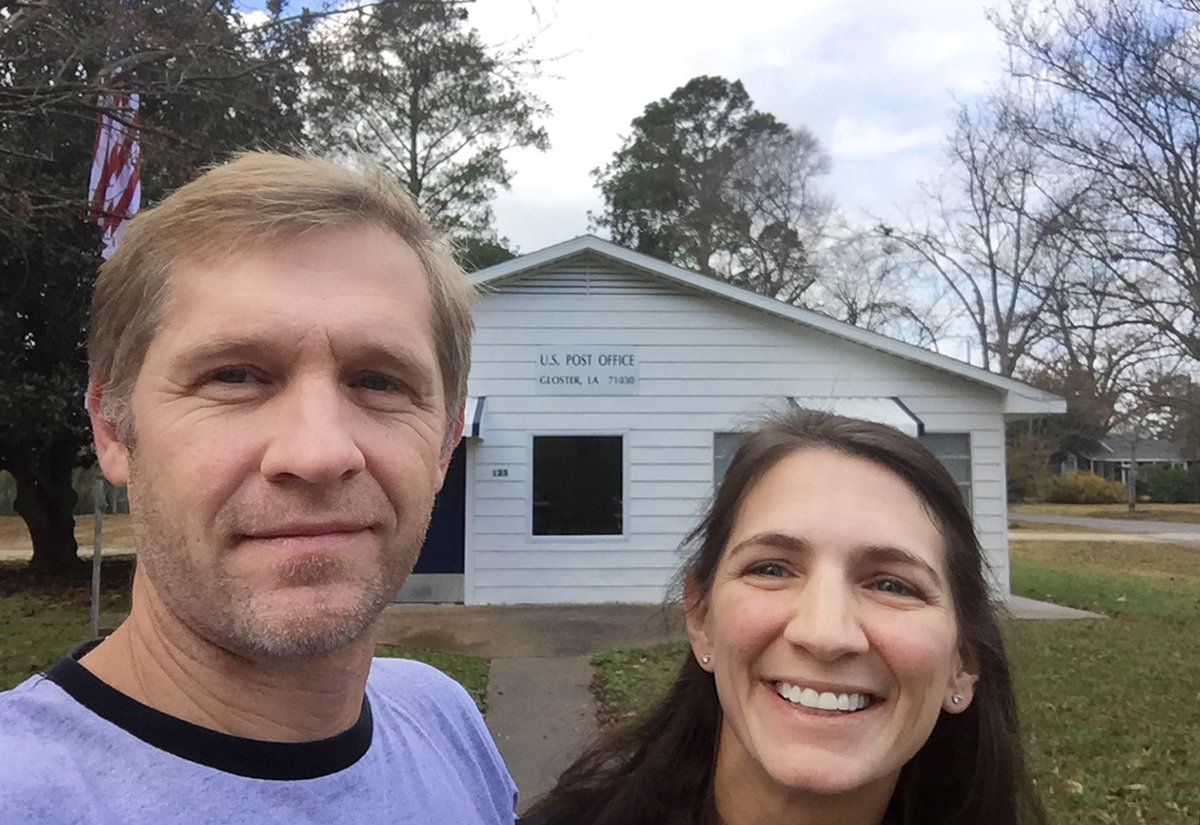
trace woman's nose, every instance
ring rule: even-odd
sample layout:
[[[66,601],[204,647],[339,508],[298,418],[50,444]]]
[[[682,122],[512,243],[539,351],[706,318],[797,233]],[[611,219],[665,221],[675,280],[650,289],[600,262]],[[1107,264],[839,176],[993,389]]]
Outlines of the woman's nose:
[[[805,649],[815,658],[824,661],[832,661],[848,654],[866,652],[869,648],[869,642],[862,624],[860,605],[853,586],[840,571],[828,570],[809,575],[795,595],[793,610],[785,630],[785,638],[789,643]]]

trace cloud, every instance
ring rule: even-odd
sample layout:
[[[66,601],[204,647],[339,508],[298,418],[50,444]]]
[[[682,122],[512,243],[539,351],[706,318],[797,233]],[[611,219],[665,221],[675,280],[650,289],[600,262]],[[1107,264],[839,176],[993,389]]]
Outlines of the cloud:
[[[999,41],[979,6],[959,0],[751,0],[678,3],[659,0],[611,0],[601,3],[572,0],[488,0],[470,6],[470,21],[491,41],[527,35],[541,22],[547,26],[535,47],[540,55],[560,55],[534,89],[555,108],[548,125],[553,148],[545,154],[527,151],[513,157],[514,186],[495,204],[499,229],[527,252],[580,233],[586,226],[586,211],[600,206],[589,171],[607,162],[643,107],[702,73],[742,80],[758,106],[792,125],[811,128],[835,161],[826,188],[846,210],[881,212],[917,193],[917,181],[936,173],[956,102],[980,94],[1000,76]]]

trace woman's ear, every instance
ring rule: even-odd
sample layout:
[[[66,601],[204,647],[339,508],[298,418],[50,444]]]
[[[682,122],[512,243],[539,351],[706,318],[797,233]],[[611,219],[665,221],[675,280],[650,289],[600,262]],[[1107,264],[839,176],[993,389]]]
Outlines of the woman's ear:
[[[955,714],[965,711],[971,704],[979,677],[979,669],[974,656],[972,652],[964,647],[957,656],[956,668],[949,681],[943,703],[943,710]]]
[[[696,660],[704,670],[711,672],[711,645],[707,630],[708,603],[695,581],[694,577],[689,574],[684,581],[684,605],[686,625],[691,647]]]

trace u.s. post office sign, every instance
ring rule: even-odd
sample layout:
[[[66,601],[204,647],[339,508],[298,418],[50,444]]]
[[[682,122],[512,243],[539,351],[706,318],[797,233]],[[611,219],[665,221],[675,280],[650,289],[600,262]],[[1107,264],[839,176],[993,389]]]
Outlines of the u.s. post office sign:
[[[603,346],[539,347],[536,377],[538,394],[551,395],[634,395],[638,393],[638,359],[636,348]]]

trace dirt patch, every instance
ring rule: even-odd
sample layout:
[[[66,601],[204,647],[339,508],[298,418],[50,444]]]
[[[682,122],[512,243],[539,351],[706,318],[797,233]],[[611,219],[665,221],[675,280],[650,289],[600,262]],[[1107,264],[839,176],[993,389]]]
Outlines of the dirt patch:
[[[28,530],[23,520],[17,516],[0,516],[0,560],[16,560],[29,559],[32,554],[32,546]],[[128,514],[105,515],[102,527],[102,551],[105,556],[112,554],[127,554],[133,551],[133,538]],[[75,536],[82,556],[90,559],[94,542],[94,515],[89,515],[75,516]]]

